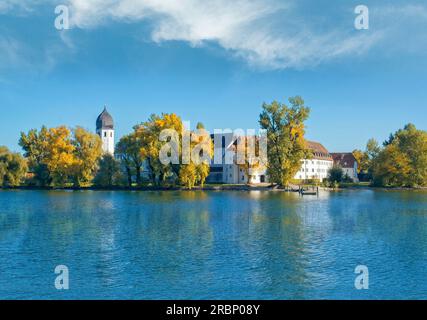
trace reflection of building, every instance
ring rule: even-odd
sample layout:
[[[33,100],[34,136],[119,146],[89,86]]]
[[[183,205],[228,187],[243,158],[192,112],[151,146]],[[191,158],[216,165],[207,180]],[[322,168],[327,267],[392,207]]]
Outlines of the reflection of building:
[[[307,141],[307,147],[312,151],[313,155],[311,159],[305,159],[301,160],[302,165],[300,169],[297,173],[294,178],[298,180],[309,180],[313,179],[321,181],[326,178],[327,178],[329,169],[333,167],[333,160],[327,149],[320,143],[311,141]]]
[[[103,111],[98,117],[96,121],[96,133],[101,137],[102,141],[102,149],[104,153],[108,153],[114,156],[114,150],[115,146],[114,139],[115,138],[114,133],[114,123],[112,117],[107,110],[105,106]]]
[[[344,175],[349,177],[353,182],[357,182],[359,181],[357,172],[358,168],[356,159],[352,153],[331,153],[332,156],[335,164],[340,166],[343,170]]]

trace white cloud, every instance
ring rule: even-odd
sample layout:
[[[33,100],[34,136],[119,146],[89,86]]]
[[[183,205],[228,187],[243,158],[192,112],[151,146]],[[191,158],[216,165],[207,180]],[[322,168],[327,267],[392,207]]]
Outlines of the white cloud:
[[[24,45],[20,42],[15,39],[3,36],[0,36],[0,69],[6,68],[9,66],[17,65],[21,65],[26,62],[21,53],[24,52]]]
[[[0,14],[10,13],[8,12],[15,11],[21,13],[27,13],[32,11],[34,7],[42,3],[48,2],[50,0],[1,0],[0,3]]]
[[[337,58],[365,53],[380,43],[392,47],[394,42],[403,42],[408,46],[408,30],[403,26],[408,22],[420,21],[419,25],[426,26],[427,8],[423,5],[417,4],[385,6],[372,6],[371,27],[369,31],[355,31],[352,26],[354,17],[353,8],[337,0],[341,7],[333,12],[343,15],[339,17],[328,15],[328,8],[318,5],[319,11],[313,10],[307,14],[303,11],[307,1],[301,0],[180,0],[0,0],[0,13],[15,9],[26,12],[34,11],[40,3],[52,5],[52,13],[54,5],[63,3],[70,7],[71,26],[75,28],[88,29],[100,27],[113,21],[126,23],[145,22],[150,26],[151,41],[158,43],[169,41],[183,41],[192,46],[204,46],[214,43],[233,56],[242,59],[252,66],[263,68],[281,69],[288,68],[304,68]],[[72,35],[61,33],[59,37],[68,48],[74,50]],[[8,57],[18,56],[17,48],[12,46],[9,50]],[[415,51],[420,42],[425,42],[424,36],[419,36],[413,47]],[[393,24],[396,18],[398,22],[394,24],[403,25],[399,30]]]
[[[274,68],[302,67],[314,64],[343,55],[359,53],[365,51],[379,39],[380,33],[351,34],[347,29],[347,32],[317,30],[310,27],[309,21],[300,23],[300,30],[294,30],[298,20],[293,9],[298,3],[293,0],[284,1],[262,0],[244,1],[215,0],[207,1],[185,0],[70,0],[72,19],[72,25],[81,28],[92,28],[112,20],[129,22],[145,20],[149,21],[153,27],[151,37],[157,43],[174,40],[187,42],[193,46],[202,46],[211,42],[216,43],[235,56],[243,58],[251,65],[259,67]],[[349,19],[354,19],[350,14]]]

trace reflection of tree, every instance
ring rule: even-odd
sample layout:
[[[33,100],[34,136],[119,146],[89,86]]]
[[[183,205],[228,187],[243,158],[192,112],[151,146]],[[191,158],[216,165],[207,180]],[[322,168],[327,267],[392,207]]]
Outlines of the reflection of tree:
[[[31,214],[31,207],[25,207],[18,210],[15,207],[16,203],[24,196],[25,192],[14,190],[0,190],[0,241],[7,241],[9,237],[13,238],[15,242],[19,242],[18,239],[22,237],[25,233],[25,231],[28,227],[29,221]]]
[[[250,194],[247,199],[248,207],[234,218],[240,221],[233,224],[238,227],[239,241],[242,251],[242,256],[246,259],[245,263],[250,265],[250,283],[248,287],[253,291],[248,293],[250,297],[255,298],[266,294],[272,298],[303,298],[304,282],[307,277],[306,272],[306,262],[301,258],[305,255],[304,231],[298,207],[298,198],[293,194],[280,192],[276,193]]]
[[[318,197],[300,197],[294,193],[256,191],[250,192],[124,192],[0,191],[0,286],[13,278],[14,288],[22,288],[20,294],[37,292],[38,296],[45,297],[52,293],[52,274],[55,264],[65,264],[70,267],[73,288],[82,288],[82,298],[104,297],[167,298],[303,298],[320,297],[323,292],[345,293],[348,288],[341,284],[343,273],[353,275],[354,266],[362,262],[387,272],[388,278],[380,279],[389,285],[388,279],[400,279],[398,273],[404,270],[414,279],[419,279],[424,271],[427,258],[426,192],[407,192],[361,190],[322,194]],[[401,295],[422,286],[422,281],[401,289]]]
[[[148,193],[144,196],[145,205],[141,206],[134,215],[129,215],[126,224],[133,227],[128,231],[132,236],[131,250],[127,253],[132,254],[132,262],[134,269],[141,273],[143,280],[137,284],[145,296],[148,290],[156,290],[154,286],[147,286],[147,282],[152,283],[164,283],[177,284],[169,288],[170,292],[179,291],[179,282],[183,284],[181,288],[192,284],[199,271],[206,269],[205,264],[209,259],[213,244],[213,232],[210,223],[210,214],[208,208],[209,203],[204,201],[207,195],[202,192],[158,192]]]

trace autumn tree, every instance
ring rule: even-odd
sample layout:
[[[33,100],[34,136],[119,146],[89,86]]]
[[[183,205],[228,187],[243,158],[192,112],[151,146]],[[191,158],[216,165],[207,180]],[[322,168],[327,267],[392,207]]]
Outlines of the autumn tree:
[[[206,180],[209,175],[210,171],[210,165],[206,163],[202,163],[196,166],[196,180],[200,185],[203,189]]]
[[[90,183],[96,169],[96,165],[101,154],[101,146],[100,139],[95,135],[86,131],[82,128],[76,128],[72,136],[71,130],[64,126],[60,126],[55,128],[50,128],[42,127],[40,131],[33,129],[26,134],[22,132],[19,143],[25,153],[31,171],[35,176],[36,184],[43,186],[64,186],[67,184],[73,184],[77,186]]]
[[[73,178],[75,186],[82,186],[90,184],[95,175],[99,159],[101,158],[102,152],[102,139],[96,134],[94,134],[78,126],[74,131],[74,137],[73,144],[75,148],[74,152],[76,157],[74,170],[73,171]]]
[[[362,174],[362,179],[368,180],[372,180],[373,163],[374,159],[376,159],[378,155],[381,150],[381,148],[378,143],[375,139],[372,138],[368,140],[366,147],[364,151],[356,149],[352,152],[357,162],[358,166],[358,173]]]
[[[412,124],[408,124],[403,128],[392,134],[388,140],[384,143],[384,148],[379,151],[373,162],[373,176],[375,185],[406,186],[410,187],[427,186],[427,131],[419,130]]]
[[[17,153],[10,152],[8,148],[0,146],[0,187],[3,186],[19,186],[22,182],[28,169],[26,160],[22,156],[21,154]]]
[[[192,189],[195,185],[198,177],[197,176],[197,169],[195,164],[194,163],[190,163],[190,164],[183,165],[179,173],[179,180],[181,184],[185,186],[189,189]]]
[[[177,145],[176,150],[172,150],[176,155],[178,159],[178,163],[170,162],[166,164],[161,155],[163,148],[169,143],[171,139],[166,132],[174,133],[180,135],[183,131],[183,126],[181,118],[175,114],[173,114],[151,115],[147,122],[142,123],[134,128],[140,144],[140,156],[146,161],[150,175],[150,179],[153,184],[164,183],[168,177],[175,181],[179,177],[179,171],[180,165],[179,160],[181,157],[182,151],[179,143]],[[163,135],[165,139],[161,139]]]
[[[196,183],[200,185],[203,188],[206,180],[210,172],[210,163],[213,156],[214,150],[214,146],[211,138],[203,123],[199,122],[196,127],[195,131],[190,132],[190,161],[195,165],[196,175]]]
[[[240,169],[242,169],[248,178],[248,184],[252,183],[253,178],[257,172],[265,170],[267,166],[267,160],[262,153],[260,148],[260,144],[264,143],[268,143],[257,136],[244,136],[237,138],[237,153],[238,155],[236,161]]]
[[[375,160],[373,167],[373,179],[374,185],[381,186],[409,186],[410,183],[408,178],[411,170],[410,165],[410,161],[406,154],[399,150],[398,146],[394,144],[389,144],[385,149],[380,152],[378,156]]]
[[[304,100],[298,96],[289,99],[290,107],[283,103],[275,101],[270,104],[263,104],[259,121],[261,128],[266,130],[267,134],[268,149],[267,154],[268,162],[267,169],[271,182],[284,186],[288,185],[300,168],[301,164],[301,159],[305,158],[309,154],[306,146],[306,142],[304,138],[305,130],[304,122],[308,119],[310,109],[304,105]]]
[[[53,185],[58,186],[63,186],[67,183],[74,172],[75,166],[78,165],[78,160],[74,153],[76,148],[72,141],[71,132],[66,126],[61,126],[56,128],[50,128],[47,133],[46,156],[44,160],[52,180]]]

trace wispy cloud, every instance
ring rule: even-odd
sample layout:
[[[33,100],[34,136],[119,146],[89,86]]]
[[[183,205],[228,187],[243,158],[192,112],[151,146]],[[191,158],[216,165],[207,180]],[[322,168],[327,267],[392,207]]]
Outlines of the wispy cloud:
[[[270,69],[305,68],[338,58],[364,54],[379,45],[398,43],[405,39],[408,48],[408,29],[404,26],[408,24],[427,27],[427,7],[416,0],[412,3],[400,2],[400,4],[369,6],[371,13],[371,28],[367,31],[355,31],[353,27],[354,8],[337,0],[330,0],[339,6],[339,17],[329,15],[328,9],[318,4],[316,13],[304,13],[308,2],[304,0],[212,0],[208,1],[192,0],[21,0],[0,0],[0,13],[21,11],[27,13],[36,10],[37,5],[46,4],[52,5],[52,11],[55,4],[67,4],[70,9],[72,27],[83,29],[99,28],[111,22],[133,23],[144,22],[150,27],[150,40],[156,43],[171,41],[183,41],[194,47],[201,47],[216,44],[233,57],[244,60],[251,66]],[[19,46],[9,38],[10,47],[6,48],[8,43],[3,39],[3,45],[6,51],[1,54],[11,60],[19,61]],[[72,35],[61,32],[59,37],[68,49],[75,50]],[[414,48],[425,42],[425,36],[419,36]],[[50,48],[47,52],[57,52]],[[49,61],[54,61],[52,53]]]
[[[15,39],[3,36],[0,36],[0,69],[5,68],[9,66],[25,64],[25,58],[21,55],[24,51],[24,44],[23,44]]]
[[[170,0],[70,0],[72,16],[72,25],[81,28],[92,28],[112,20],[129,22],[145,20],[149,21],[153,27],[151,35],[152,40],[158,43],[171,40],[188,42],[191,46],[202,46],[212,42],[216,43],[234,56],[242,58],[253,66],[268,68],[285,68],[294,67],[298,68],[314,64],[340,56],[363,52],[373,45],[381,35],[376,32],[361,34],[355,34],[347,29],[327,31],[310,27],[310,21],[305,21],[295,29],[299,17],[295,16],[295,8],[299,4],[293,0],[283,1],[261,0],[246,1],[242,0],[233,1],[223,0],[200,1],[194,0],[184,0],[180,1]]]

